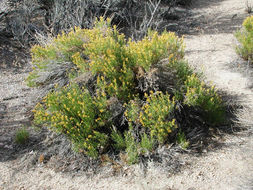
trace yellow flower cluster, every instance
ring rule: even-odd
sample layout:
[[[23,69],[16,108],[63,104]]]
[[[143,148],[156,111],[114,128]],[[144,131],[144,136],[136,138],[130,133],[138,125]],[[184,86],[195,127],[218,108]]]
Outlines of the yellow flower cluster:
[[[131,101],[129,105],[127,106],[127,110],[125,111],[125,115],[130,123],[131,122],[139,123],[144,127],[148,128],[150,130],[150,134],[153,139],[153,137],[157,138],[162,144],[165,141],[168,134],[172,132],[173,129],[177,127],[176,122],[176,121],[173,117],[172,113],[174,109],[175,104],[174,99],[170,101],[170,96],[162,93],[163,92],[157,92],[155,93],[151,91],[149,95],[145,93],[146,102],[141,108],[139,103],[136,101]]]
[[[235,35],[237,39],[240,44],[236,46],[236,50],[239,55],[244,59],[248,61],[249,63],[253,63],[253,26],[253,16],[250,16],[246,18],[243,23],[243,28],[235,33]]]
[[[88,63],[81,57],[81,53],[80,52],[76,52],[72,57],[72,60],[75,65],[83,72],[87,71],[88,69]]]
[[[252,32],[253,30],[253,16],[249,16],[251,17],[248,17],[244,20],[243,25],[245,27],[248,32]]]
[[[216,90],[214,86],[208,87],[206,87],[205,83],[198,78],[194,73],[193,75],[187,77],[189,78],[185,81],[186,90],[185,101],[186,104],[193,105],[201,106],[209,101],[211,103],[217,104],[215,103],[221,104],[222,101]],[[207,109],[209,109],[208,106]]]
[[[52,130],[63,133],[70,137],[74,143],[78,144],[79,148],[85,149],[89,152],[91,150],[93,155],[101,145],[105,145],[103,144],[105,137],[96,131],[102,121],[107,120],[109,116],[105,113],[106,101],[106,95],[103,91],[99,97],[94,101],[87,91],[81,89],[77,86],[68,86],[59,91],[50,93],[43,99],[42,104],[37,104],[33,112],[34,112],[35,121],[37,124],[46,123],[50,124]],[[97,110],[100,110],[101,113],[98,113]]]
[[[183,39],[178,38],[174,33],[171,33],[165,32],[158,36],[158,32],[150,31],[149,31],[148,35],[142,39],[143,40],[137,42],[129,40],[128,44],[129,44],[128,48],[130,53],[134,58],[135,62],[139,64],[141,66],[148,72],[151,66],[151,65],[155,64],[160,60],[169,56],[170,56],[170,58],[178,59],[178,60],[183,58],[184,54],[184,50]]]

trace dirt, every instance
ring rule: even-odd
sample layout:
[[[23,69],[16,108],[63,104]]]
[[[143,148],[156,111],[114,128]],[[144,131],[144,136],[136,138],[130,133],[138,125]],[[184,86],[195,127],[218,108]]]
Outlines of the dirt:
[[[234,32],[239,29],[243,20],[249,15],[245,10],[245,1],[231,0],[195,0],[190,11],[191,17],[183,21],[189,25],[188,32],[185,36],[186,50],[186,58],[192,66],[203,73],[207,82],[212,82],[221,90],[230,95],[226,101],[241,108],[235,113],[237,117],[237,125],[246,129],[232,134],[221,134],[213,138],[220,144],[214,148],[209,148],[201,154],[178,154],[174,156],[181,156],[180,161],[183,167],[177,172],[169,172],[162,167],[158,167],[152,162],[148,163],[144,171],[142,165],[137,165],[123,168],[120,175],[113,175],[112,169],[107,168],[95,175],[90,170],[90,175],[82,172],[69,173],[54,170],[46,164],[41,163],[38,159],[40,155],[39,151],[41,147],[40,142],[45,141],[45,137],[38,133],[42,132],[31,131],[32,141],[24,147],[17,146],[14,141],[15,130],[23,125],[29,125],[30,117],[29,112],[37,100],[40,90],[32,90],[25,85],[24,80],[30,70],[30,64],[21,67],[22,55],[18,56],[18,62],[10,50],[7,62],[0,64],[0,181],[0,189],[158,189],[177,190],[186,189],[190,190],[229,189],[253,189],[253,132],[252,128],[253,122],[253,67],[236,55],[235,48],[236,42]],[[0,54],[7,54],[2,43]],[[26,164],[28,159],[31,164]],[[252,0],[248,3],[253,4]]]

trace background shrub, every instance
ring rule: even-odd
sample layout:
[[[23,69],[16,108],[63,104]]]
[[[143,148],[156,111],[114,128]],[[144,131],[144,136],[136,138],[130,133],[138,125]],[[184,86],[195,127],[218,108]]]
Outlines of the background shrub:
[[[236,32],[236,34],[235,35],[240,44],[236,48],[237,53],[244,59],[250,61],[248,62],[252,63],[253,57],[253,16],[249,16],[251,17],[246,18],[244,22],[243,23],[243,27],[241,31]]]
[[[173,7],[180,5],[186,6],[192,1],[188,0],[157,0],[147,1],[125,0],[22,0],[18,1],[14,0],[8,0],[8,4],[9,8],[1,15],[0,22],[5,25],[4,29],[0,31],[4,36],[13,38],[19,42],[16,45],[24,47],[32,45],[38,41],[38,36],[48,36],[52,35],[55,36],[63,31],[67,32],[76,26],[82,28],[92,28],[95,18],[98,18],[103,15],[105,18],[112,17],[112,23],[120,27],[127,37],[131,37],[135,39],[140,39],[145,36],[149,28],[155,29],[161,31],[168,28],[170,23],[170,19],[175,17]]]

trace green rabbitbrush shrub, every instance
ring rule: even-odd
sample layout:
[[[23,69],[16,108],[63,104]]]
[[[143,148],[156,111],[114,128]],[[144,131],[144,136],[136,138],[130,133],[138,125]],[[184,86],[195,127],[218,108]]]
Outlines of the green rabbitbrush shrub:
[[[251,64],[253,61],[253,16],[246,18],[244,22],[243,23],[243,27],[241,31],[236,32],[236,34],[235,35],[240,44],[240,45],[236,47],[236,50],[239,55],[244,59],[249,61]]]
[[[34,68],[27,80],[29,84],[36,86],[36,74],[41,72],[50,65],[53,60],[60,62],[72,62],[75,66],[72,72],[72,76],[79,76],[85,73],[91,73],[91,86],[87,83],[76,83],[74,78],[67,86],[57,87],[45,97],[34,109],[34,123],[48,125],[53,130],[64,134],[70,138],[78,150],[83,151],[91,157],[95,157],[110,150],[124,151],[127,156],[129,164],[138,162],[139,156],[149,154],[158,146],[170,142],[180,126],[175,114],[179,105],[197,107],[205,113],[205,120],[213,124],[221,123],[224,116],[224,109],[220,98],[214,88],[207,87],[191,69],[186,62],[182,60],[184,56],[184,50],[183,39],[178,38],[174,33],[163,32],[160,36],[156,31],[149,31],[147,36],[140,41],[126,40],[124,35],[119,33],[115,27],[110,27],[110,20],[105,21],[101,18],[97,21],[92,29],[82,29],[76,28],[69,33],[60,35],[45,46],[36,45],[31,49]],[[144,90],[137,85],[154,72],[154,68],[159,64],[160,60],[166,58],[167,64],[163,66],[170,70],[175,76],[175,86],[172,93],[153,86]]]

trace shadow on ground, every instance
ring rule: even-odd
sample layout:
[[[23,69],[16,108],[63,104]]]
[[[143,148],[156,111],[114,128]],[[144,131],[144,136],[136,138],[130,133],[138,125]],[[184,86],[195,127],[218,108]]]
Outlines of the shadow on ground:
[[[0,71],[8,70],[9,69],[13,70],[13,69],[17,72],[21,69],[23,68],[27,61],[28,56],[29,58],[29,53],[24,49],[14,47],[12,42],[14,41],[10,39],[7,39],[3,40],[3,37],[0,37],[0,55],[1,59],[0,66]]]
[[[247,16],[251,16],[246,11],[241,14],[235,14],[229,13],[225,16],[221,16],[221,13],[212,13],[203,15],[195,11],[203,8],[213,6],[217,6],[225,0],[210,0],[206,1],[201,1],[193,2],[192,5],[187,8],[178,12],[175,8],[175,15],[179,15],[178,20],[168,20],[166,30],[175,32],[180,35],[189,34],[187,35],[205,34],[232,33],[240,29],[243,21]]]
[[[253,94],[253,64],[249,62],[242,59],[243,58],[238,58],[238,59],[232,62],[227,64],[226,67],[226,69],[228,69],[234,72],[238,72],[242,74],[242,75],[248,79],[247,88],[252,91]]]
[[[191,7],[189,8],[197,8],[199,9],[212,6],[217,6],[222,2],[227,0],[208,0],[198,1],[192,0]]]

